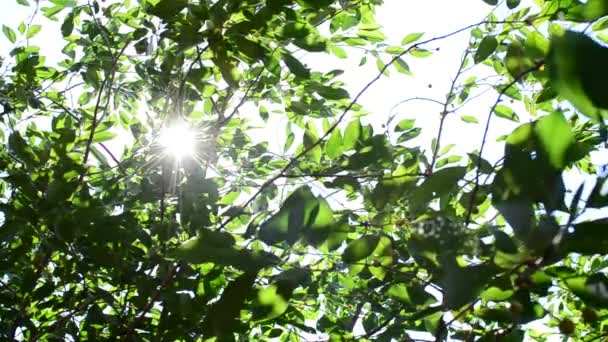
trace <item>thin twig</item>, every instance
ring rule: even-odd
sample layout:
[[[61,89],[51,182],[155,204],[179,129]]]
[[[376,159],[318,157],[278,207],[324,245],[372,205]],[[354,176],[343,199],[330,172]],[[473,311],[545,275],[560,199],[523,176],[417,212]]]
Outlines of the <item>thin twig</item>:
[[[123,174],[124,172],[124,170],[120,162],[116,157],[106,145],[102,143],[99,144],[115,163],[116,165]]]
[[[463,56],[457,72],[451,83],[449,90],[447,94],[445,103],[444,103],[442,112],[440,113],[441,117],[434,150],[428,172],[432,173],[438,158],[438,154],[441,147],[441,140],[443,132],[445,120],[448,114],[448,106],[451,102],[454,96],[454,90],[458,79],[462,73],[467,59],[470,52],[468,47]]]
[[[333,177],[338,178],[382,178],[383,180],[387,180],[396,179],[404,177],[424,177],[428,176],[424,173],[411,173],[398,175],[394,175],[383,173],[361,174],[343,174],[321,173],[308,173],[304,174],[282,174],[279,178],[302,178],[309,177],[318,178],[322,178],[326,177],[329,178]]]
[[[222,126],[236,115],[237,112],[240,108],[246,101],[249,97],[249,94],[253,87],[258,84],[262,74],[264,70],[263,66],[258,73],[256,77],[253,82],[250,83],[244,94],[238,104],[236,105],[228,116],[221,118],[219,118],[218,123],[218,128]]]
[[[182,104],[184,100],[184,90],[186,82],[188,77],[191,73],[195,64],[200,63],[202,55],[209,47],[208,45],[201,49],[197,47],[196,52],[197,50],[197,56],[195,60],[189,65],[188,69],[182,78],[179,85],[177,97],[179,100],[178,104],[179,108],[178,111],[180,118],[183,116],[182,109]]]

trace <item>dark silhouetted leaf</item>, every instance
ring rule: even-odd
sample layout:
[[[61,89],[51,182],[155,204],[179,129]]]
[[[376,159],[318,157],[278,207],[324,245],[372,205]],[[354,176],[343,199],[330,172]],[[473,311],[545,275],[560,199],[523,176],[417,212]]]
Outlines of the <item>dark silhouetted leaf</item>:
[[[243,306],[246,299],[253,291],[253,285],[257,275],[254,273],[244,273],[227,285],[218,301],[211,305],[201,325],[203,332],[206,337],[217,336],[226,336],[233,332],[236,327],[240,317],[239,316],[240,311]]]
[[[184,9],[188,4],[188,0],[162,0],[154,6],[148,10],[148,12],[163,19],[167,20],[176,15]]]
[[[566,234],[563,238],[564,248],[566,251],[589,255],[598,254],[604,254],[608,253],[608,220],[602,219],[601,220],[585,222],[574,225],[574,231]]]
[[[342,258],[343,262],[348,263],[354,263],[361,260],[366,258],[372,254],[378,245],[380,238],[378,235],[367,235],[360,238],[349,243],[347,247],[342,254]]]
[[[475,63],[479,63],[483,61],[489,57],[497,49],[498,43],[495,37],[491,36],[485,36],[479,44],[479,46],[474,56]]]
[[[514,9],[520,5],[521,0],[507,0],[507,7],[510,9]]]

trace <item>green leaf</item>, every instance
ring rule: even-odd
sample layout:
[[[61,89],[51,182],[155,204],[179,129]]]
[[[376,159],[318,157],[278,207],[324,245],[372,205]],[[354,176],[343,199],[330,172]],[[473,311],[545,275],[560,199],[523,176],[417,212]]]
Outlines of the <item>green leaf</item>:
[[[118,135],[114,132],[107,130],[103,131],[95,132],[92,142],[94,143],[98,143],[110,140],[111,140]]]
[[[385,236],[381,236],[377,244],[377,246],[372,253],[369,260],[371,264],[369,268],[370,273],[380,280],[384,280],[386,276],[388,269],[392,265],[393,261],[393,255],[392,240]]]
[[[256,301],[254,305],[258,306],[257,312],[254,310],[254,319],[257,321],[263,321],[275,318],[283,314],[288,309],[288,298],[285,298],[281,290],[274,284],[266,287],[258,291]]]
[[[382,32],[378,30],[360,30],[357,32],[357,36],[358,36],[369,41],[377,43],[380,42],[384,41],[386,38]]]
[[[16,41],[16,35],[14,31],[9,27],[5,25],[2,25],[2,30],[4,34],[11,43],[15,43]]]
[[[74,16],[71,14],[67,16],[66,17],[61,27],[61,31],[63,36],[65,37],[69,36],[72,32],[74,27]]]
[[[465,167],[451,167],[439,170],[427,177],[424,182],[413,191],[411,195],[412,199],[412,209],[417,211],[426,208],[428,203],[434,198],[450,193],[457,185],[458,181],[463,178],[467,171]]]
[[[591,221],[575,224],[573,232],[565,234],[563,240],[564,250],[568,252],[574,252],[586,255],[603,254],[608,254],[608,219],[599,219],[601,220]]]
[[[257,276],[255,273],[243,273],[225,288],[219,300],[211,305],[208,309],[203,321],[200,325],[205,336],[228,336],[236,329],[240,320],[240,311],[246,300],[253,291],[254,282]]]
[[[401,45],[407,45],[415,42],[419,40],[425,34],[423,33],[411,33],[407,35],[406,35],[401,42]]]
[[[534,63],[527,54],[526,51],[522,45],[517,39],[509,45],[507,49],[507,53],[505,59],[505,63],[506,67],[510,74],[514,78],[519,78],[525,72],[529,70],[534,66]]]
[[[550,48],[550,44],[548,39],[544,36],[538,32],[534,31],[527,34],[526,38],[524,42],[525,49],[529,54],[532,57],[537,59],[541,58],[545,58],[548,53]]]
[[[535,103],[540,104],[545,102],[556,98],[558,94],[556,92],[552,87],[548,86],[544,87],[542,91],[537,95]]]
[[[479,317],[485,321],[502,323],[511,324],[513,321],[513,315],[509,309],[502,307],[497,308],[482,308],[475,310],[475,316]],[[488,335],[487,339],[482,338],[476,341],[484,342],[495,341],[498,337],[505,338],[504,335]],[[523,341],[523,333],[520,340],[504,340],[509,341],[518,342]]]
[[[316,163],[320,163],[322,156],[322,148],[320,144],[317,144],[320,138],[318,136],[314,122],[310,121],[306,123],[304,135],[303,139],[303,143],[304,149],[308,150],[307,158]]]
[[[107,159],[103,153],[96,148],[96,146],[91,146],[91,152],[93,155],[104,167],[108,168],[111,166],[110,165]]]
[[[509,107],[505,105],[497,105],[494,111],[496,115],[496,116],[510,120],[515,122],[519,122],[519,118],[517,114]]]
[[[238,87],[239,82],[241,78],[240,72],[238,70],[235,63],[231,61],[227,60],[223,58],[214,58],[214,62],[219,69],[221,74],[224,79],[230,86],[234,87]]]
[[[428,50],[424,49],[416,48],[411,50],[410,50],[409,54],[414,57],[420,58],[424,58],[428,57],[432,55],[432,52]]]
[[[498,0],[482,0],[486,3],[490,5],[494,6],[498,4]]]
[[[199,235],[181,244],[171,255],[180,260],[193,264],[212,263],[225,266],[232,266],[238,269],[249,272],[257,272],[258,270],[276,265],[279,261],[277,257],[270,253],[262,251],[252,251],[244,249],[239,249],[233,246],[234,240],[230,234],[221,232],[217,232],[203,229]]]
[[[188,0],[162,0],[153,7],[147,10],[149,13],[163,19],[167,20],[176,15],[188,6]]]
[[[485,36],[479,44],[478,48],[474,56],[475,63],[479,63],[483,61],[489,57],[497,49],[498,43],[494,36]]]
[[[597,43],[591,38],[580,32],[567,31],[561,35],[555,34],[551,40],[551,47],[547,63],[552,86],[559,94],[572,103],[572,105],[585,115],[596,120],[600,118],[601,111],[608,108],[608,99],[605,95],[605,86],[604,81],[608,76],[608,65],[602,62],[608,55],[608,49]]]
[[[521,0],[507,0],[507,7],[510,9],[514,9],[520,5]]]
[[[407,304],[411,304],[411,299],[406,285],[402,283],[398,283],[400,284],[395,284],[390,286],[386,294],[397,299],[402,302]]]
[[[336,88],[328,86],[318,84],[313,87],[313,88],[319,95],[327,99],[333,100],[337,100],[346,99],[350,97],[347,91],[341,88]]]
[[[42,26],[40,25],[30,25],[28,29],[27,28],[26,38],[29,39],[33,37],[38,33],[39,33],[42,28]]]
[[[310,34],[303,38],[298,38],[293,41],[295,45],[307,51],[312,52],[323,52],[327,50],[328,44],[327,40],[321,36],[317,34]]]
[[[397,140],[398,143],[402,143],[416,138],[422,133],[422,129],[420,128],[414,128],[412,129],[407,131],[401,134]]]
[[[358,239],[350,242],[347,247],[344,251],[342,255],[342,261],[346,263],[354,263],[370,256],[374,251],[377,247],[380,240],[380,237],[377,235],[367,235],[361,237]]]
[[[412,73],[408,64],[401,58],[397,58],[393,64],[395,69],[399,72],[406,75],[412,75]]]
[[[528,234],[533,226],[535,225],[535,221],[534,210],[531,202],[524,199],[514,199],[502,200],[497,196],[493,198],[493,204],[496,208],[509,224],[518,238],[523,239],[527,238]],[[512,254],[513,250],[508,252]]]
[[[479,122],[477,118],[473,116],[463,115],[462,117],[461,115],[461,120],[467,123],[477,123]]]
[[[535,126],[535,132],[541,146],[541,147],[548,156],[551,163],[556,169],[563,169],[567,164],[567,153],[574,143],[574,137],[572,133],[570,125],[561,112],[555,112],[546,116],[545,116],[538,120]]]
[[[533,144],[534,134],[534,125],[531,123],[526,123],[521,125],[508,135],[507,140],[506,140],[508,144],[524,148],[529,146]]]
[[[603,273],[599,273],[589,276],[582,276],[565,279],[564,281],[566,285],[572,292],[590,305],[597,306],[605,308],[608,307],[608,279]]]
[[[502,231],[496,231],[492,234],[494,235],[495,243],[496,248],[501,251],[510,254],[516,254],[518,251],[517,245],[509,235]]]
[[[577,20],[583,20],[591,22],[600,18],[608,14],[608,7],[607,3],[603,0],[589,0],[584,3],[574,6],[569,12],[569,18]]]
[[[345,50],[339,46],[331,45],[330,48],[331,52],[337,57],[343,59],[349,58]]]
[[[460,156],[449,156],[449,157],[441,159],[437,161],[436,166],[437,168],[441,168],[449,164],[457,163],[457,162],[461,161],[462,157]]]
[[[344,132],[343,141],[343,150],[348,151],[357,148],[357,143],[361,137],[363,129],[360,120],[357,119],[350,122],[347,126]]]
[[[492,286],[482,292],[480,296],[482,300],[487,301],[503,301],[508,299],[513,295],[514,291],[512,290],[506,290],[493,286]]]
[[[441,280],[442,287],[444,291],[443,303],[446,309],[455,310],[475,300],[481,293],[487,282],[497,273],[497,269],[493,266],[485,265],[462,267],[457,266],[456,261],[452,261],[441,266],[445,269],[445,274]]]
[[[561,279],[570,278],[571,278],[577,275],[577,271],[574,269],[566,266],[554,265],[556,266],[551,266],[545,269],[544,272],[548,275],[552,277],[556,277]]]
[[[82,106],[90,102],[91,99],[93,94],[90,92],[83,92],[79,97],[77,103]]]
[[[248,63],[253,63],[257,61],[265,59],[267,52],[265,48],[256,41],[240,37],[235,38],[235,42],[239,48],[238,51],[240,59]],[[269,67],[270,70],[272,67]]]
[[[305,238],[307,242],[316,245],[323,243],[331,233],[335,226],[336,222],[333,216],[333,211],[325,199],[316,197],[308,187],[301,187],[292,193],[285,201],[278,212],[262,224],[260,228],[259,235],[260,239],[269,244],[275,244],[281,242],[286,242],[291,245],[301,238]]]
[[[400,132],[409,130],[413,128],[415,123],[415,120],[413,119],[403,119],[397,124],[395,128],[395,132]]]
[[[597,179],[593,189],[586,203],[586,208],[602,208],[608,206],[608,177],[602,177]]]
[[[334,160],[342,154],[343,145],[342,144],[342,137],[340,129],[336,128],[331,134],[325,145],[325,151],[328,158]]]

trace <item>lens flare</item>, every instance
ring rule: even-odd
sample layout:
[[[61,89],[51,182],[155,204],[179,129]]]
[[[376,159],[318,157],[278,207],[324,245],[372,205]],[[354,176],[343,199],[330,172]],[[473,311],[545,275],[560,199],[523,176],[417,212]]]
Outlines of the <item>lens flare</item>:
[[[175,124],[168,127],[164,128],[159,137],[159,142],[167,154],[176,158],[177,159],[182,159],[186,157],[190,157],[194,155],[196,142],[196,137],[192,129],[184,124]]]

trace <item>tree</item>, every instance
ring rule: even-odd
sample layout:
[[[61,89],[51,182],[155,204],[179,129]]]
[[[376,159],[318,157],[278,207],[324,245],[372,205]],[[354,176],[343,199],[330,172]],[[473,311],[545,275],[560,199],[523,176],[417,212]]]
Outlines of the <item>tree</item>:
[[[0,334],[3,340],[268,340],[409,340],[418,331],[436,340],[501,341],[544,339],[559,334],[587,342],[604,339],[608,304],[606,266],[608,218],[604,209],[591,218],[587,213],[608,206],[605,175],[586,186],[564,182],[564,173],[596,174],[590,153],[602,149],[608,135],[604,121],[608,105],[603,84],[608,77],[605,40],[608,6],[603,0],[535,0],[533,4],[483,0],[491,6],[487,19],[439,37],[408,33],[400,46],[389,46],[373,13],[382,0],[182,0],[100,1],[52,0],[34,2],[35,12],[57,21],[63,37],[62,62],[52,66],[29,40],[44,28],[30,21],[15,28],[3,26],[3,34],[16,45],[5,59],[0,85],[2,152],[0,251]],[[425,99],[442,105],[439,129],[429,146],[409,143],[422,132],[412,119],[396,120],[380,133],[362,119],[367,113],[357,99],[391,70],[411,76],[408,60],[433,54],[428,45],[465,31],[472,37],[445,100]],[[348,94],[339,70],[322,73],[307,65],[302,52],[344,59],[353,48],[364,48],[378,65],[378,75],[357,94]],[[484,115],[462,116],[463,121],[480,125],[483,135],[478,149],[461,155],[442,145],[446,117],[458,115],[460,106],[479,96],[493,100]],[[194,128],[195,155],[178,158],[159,143],[162,132],[186,125]],[[273,125],[276,116],[289,120],[281,153],[252,137],[257,121]],[[497,141],[487,133],[495,120],[517,121],[525,114],[533,118]],[[492,164],[484,154],[487,144],[504,144],[504,156]]]

